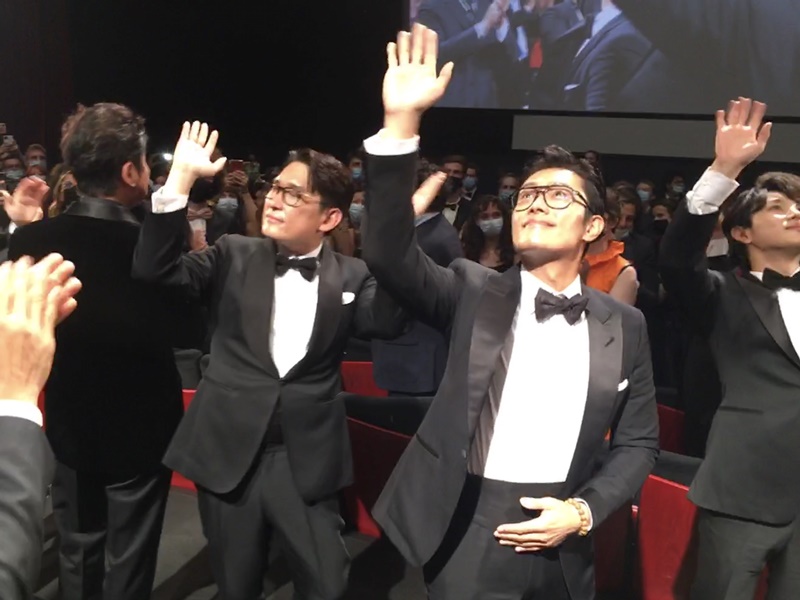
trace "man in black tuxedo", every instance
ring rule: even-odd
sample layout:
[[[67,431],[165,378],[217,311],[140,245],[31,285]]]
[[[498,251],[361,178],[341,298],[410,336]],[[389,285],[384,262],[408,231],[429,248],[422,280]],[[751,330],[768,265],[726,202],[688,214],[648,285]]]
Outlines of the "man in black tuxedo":
[[[797,391],[800,386],[800,297],[797,273],[800,269],[800,178],[786,174],[766,174],[757,186],[739,195],[725,207],[723,228],[741,268],[738,272],[719,273],[707,269],[706,250],[717,221],[719,208],[737,187],[736,176],[765,150],[772,125],[762,124],[766,106],[743,98],[717,114],[716,159],[688,196],[686,205],[679,208],[661,243],[661,276],[668,293],[673,294],[691,320],[696,332],[708,339],[722,386],[722,400],[713,421],[703,462],[690,488],[689,498],[700,508],[698,518],[698,565],[691,598],[698,600],[732,600],[753,598],[764,565],[769,566],[769,599],[800,598],[800,407]]]
[[[388,297],[380,302],[376,283],[361,260],[337,254],[322,245],[324,236],[338,225],[352,198],[350,173],[337,159],[308,149],[292,153],[266,196],[261,238],[224,235],[210,249],[185,255],[181,251],[188,194],[197,178],[212,176],[224,166],[225,158],[210,162],[218,135],[205,125],[186,123],[174,153],[173,166],[165,186],[153,196],[153,212],[145,219],[133,269],[137,277],[185,289],[197,296],[210,296],[210,315],[214,326],[209,363],[196,395],[166,454],[165,463],[197,484],[201,517],[210,548],[212,568],[223,599],[250,600],[262,597],[270,542],[276,540],[286,556],[295,586],[295,598],[306,600],[332,600],[340,597],[346,586],[349,560],[340,533],[342,527],[337,492],[352,481],[352,465],[344,404],[335,398],[340,390],[340,363],[349,336],[399,335],[403,322]]]
[[[76,307],[72,296],[80,289],[77,280],[70,278],[75,266],[65,262],[61,256],[51,254],[34,267],[28,258],[0,266],[0,345],[3,349],[3,361],[0,365],[0,476],[3,492],[0,496],[0,535],[3,541],[0,545],[0,596],[5,600],[26,600],[32,597],[38,576],[42,549],[43,519],[47,490],[52,480],[54,465],[53,455],[42,429],[42,415],[37,405],[39,393],[47,378],[52,362],[55,345],[54,330],[58,318],[67,316]]]
[[[604,191],[599,175],[591,166],[558,147],[547,148],[514,199],[512,234],[523,265],[500,274],[475,263],[457,260],[447,269],[434,264],[416,245],[411,206],[421,114],[443,95],[453,64],[448,64],[436,78],[436,33],[416,24],[412,34],[403,32],[388,49],[389,65],[384,83],[385,129],[364,143],[369,154],[363,255],[376,279],[421,319],[450,334],[449,362],[439,391],[374,508],[376,519],[409,562],[423,566],[431,599],[513,598],[584,599],[594,598],[591,532],[637,491],[652,468],[657,452],[658,423],[645,323],[639,311],[580,285],[579,270],[586,245],[603,233]],[[605,437],[610,429],[610,451],[604,455]]]
[[[25,225],[11,234],[10,259],[27,255],[37,258],[56,251],[74,263],[84,286],[80,294],[80,307],[57,331],[58,348],[45,392],[48,436],[57,461],[52,493],[54,514],[60,537],[60,589],[63,600],[96,598],[145,599],[152,591],[158,548],[170,482],[170,472],[162,466],[163,455],[182,414],[181,383],[168,333],[175,318],[162,290],[131,278],[130,271],[140,226],[132,211],[147,196],[149,181],[144,120],[125,106],[103,103],[78,111],[66,121],[61,146],[65,163],[77,178],[80,198],[59,217]]]
[[[517,105],[509,104],[512,98],[501,98],[502,87],[499,83],[503,73],[513,71],[518,64],[520,49],[508,18],[509,0],[426,0],[420,7],[417,18],[418,22],[436,31],[440,38],[440,57],[443,62],[458,61],[459,69],[455,74],[451,85],[441,100],[442,105],[450,107],[473,108],[521,108]]]
[[[373,340],[372,346],[373,376],[377,385],[392,395],[417,396],[433,396],[438,388],[447,362],[447,341],[444,335],[429,325],[419,321],[409,323],[406,333],[393,340]],[[433,201],[428,198],[415,199],[414,204],[425,203],[428,208],[420,208],[420,214],[415,216],[415,229],[420,249],[439,266],[447,267],[455,260],[464,256],[458,233],[442,214],[447,195],[438,190]],[[435,185],[435,178],[446,173],[432,173],[430,167],[418,170],[416,181],[421,186],[417,195],[424,195],[426,190]]]

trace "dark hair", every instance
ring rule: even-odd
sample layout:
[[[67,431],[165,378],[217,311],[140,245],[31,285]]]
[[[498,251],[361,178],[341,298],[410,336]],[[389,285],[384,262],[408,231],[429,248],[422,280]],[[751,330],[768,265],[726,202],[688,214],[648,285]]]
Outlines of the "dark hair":
[[[592,166],[586,159],[580,159],[564,148],[554,145],[545,147],[536,159],[523,179],[526,180],[536,173],[548,169],[563,169],[571,171],[580,177],[584,182],[585,193],[588,204],[588,213],[595,215],[603,215],[605,211],[605,187],[600,171]]]
[[[614,186],[614,190],[618,196],[620,207],[624,204],[633,205],[635,208],[634,227],[638,226],[641,220],[644,208],[641,199],[635,189],[627,186]]]
[[[498,185],[502,184],[503,179],[510,178],[516,179],[519,185],[520,181],[520,177],[516,173],[508,171],[509,172],[505,172],[499,177],[498,181]]]
[[[476,173],[479,173],[479,168],[477,164],[475,163],[467,163],[465,167],[465,172],[471,169],[476,171]]]
[[[781,172],[767,172],[758,177],[755,183],[755,187],[762,188],[770,192],[776,192],[781,193],[796,202],[800,201],[800,176],[789,173]]]
[[[24,164],[24,158],[19,151],[8,151],[0,154],[0,163],[4,163],[6,160],[10,160],[15,159]]]
[[[284,167],[293,162],[299,162],[306,165],[309,171],[309,191],[320,195],[322,208],[337,208],[345,215],[348,211],[352,200],[353,192],[352,182],[348,169],[338,160],[333,156],[305,148],[292,151],[285,162]]]
[[[47,153],[46,148],[42,145],[37,143],[33,143],[28,146],[25,152],[26,156],[31,150],[38,150],[42,152],[46,155],[47,155]]]
[[[442,165],[449,163],[457,163],[461,164],[465,171],[468,163],[468,162],[466,157],[462,155],[447,155],[442,160]]]
[[[665,199],[659,199],[653,200],[650,204],[650,209],[652,214],[652,209],[659,206],[666,208],[670,216],[674,214],[676,207],[675,203],[669,200]]]
[[[66,168],[71,170],[77,181],[81,192],[88,195],[112,195],[117,191],[123,166],[130,162],[138,169],[143,169],[147,140],[144,119],[125,106],[111,103],[99,103],[88,108],[80,107],[66,120],[62,128],[61,150]]]
[[[605,206],[605,212],[612,220],[618,224],[621,217],[621,206],[619,193],[615,190],[611,189],[611,193],[606,193]],[[608,227],[608,223],[606,223],[606,227]]]
[[[347,161],[348,166],[352,160],[355,159],[362,161],[362,163],[366,161],[366,153],[362,145],[359,149],[348,154],[346,159]]]
[[[746,244],[741,243],[732,236],[732,230],[739,227],[744,228],[752,228],[752,216],[765,207],[769,191],[762,187],[754,187],[739,194],[725,205],[723,214],[722,229],[729,243],[729,253],[737,265],[749,271],[750,263]]]
[[[416,174],[416,182],[415,189],[420,187],[429,177],[440,171],[441,167],[423,158],[418,160]],[[441,213],[444,209],[448,198],[450,194],[447,189],[447,183],[441,189],[439,193],[429,206],[426,212],[433,213]]]
[[[465,258],[478,263],[485,243],[485,236],[476,222],[478,215],[492,205],[497,206],[503,217],[503,225],[499,237],[500,260],[503,266],[509,267],[514,264],[515,256],[511,230],[511,223],[512,219],[510,209],[495,196],[489,195],[484,195],[477,198],[472,204],[469,219],[465,222],[461,234],[462,242]]]

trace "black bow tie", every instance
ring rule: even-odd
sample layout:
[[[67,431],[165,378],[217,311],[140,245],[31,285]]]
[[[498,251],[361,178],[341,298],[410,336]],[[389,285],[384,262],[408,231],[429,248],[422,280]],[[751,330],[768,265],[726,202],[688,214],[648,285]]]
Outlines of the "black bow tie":
[[[543,322],[551,317],[559,314],[563,315],[568,324],[573,325],[579,321],[588,304],[588,298],[580,294],[569,298],[562,295],[556,296],[540,288],[535,299],[535,311],[537,322]]]
[[[770,269],[765,269],[763,273],[763,278],[762,280],[765,286],[772,290],[785,289],[790,289],[796,291],[800,291],[800,271],[791,277],[787,277],[777,272]]]
[[[296,269],[308,282],[312,281],[316,273],[318,266],[317,258],[311,257],[296,259],[298,258],[291,258],[279,253],[276,258],[276,274],[280,276],[284,275],[290,269]]]

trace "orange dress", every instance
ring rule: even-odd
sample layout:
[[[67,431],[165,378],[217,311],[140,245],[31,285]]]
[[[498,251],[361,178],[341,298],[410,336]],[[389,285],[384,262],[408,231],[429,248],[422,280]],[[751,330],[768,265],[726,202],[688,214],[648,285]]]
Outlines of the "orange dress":
[[[613,287],[621,271],[632,264],[621,256],[624,250],[624,243],[619,241],[611,241],[607,249],[603,253],[594,255],[587,255],[585,258],[589,265],[589,269],[586,281],[587,286],[606,293],[609,293]]]

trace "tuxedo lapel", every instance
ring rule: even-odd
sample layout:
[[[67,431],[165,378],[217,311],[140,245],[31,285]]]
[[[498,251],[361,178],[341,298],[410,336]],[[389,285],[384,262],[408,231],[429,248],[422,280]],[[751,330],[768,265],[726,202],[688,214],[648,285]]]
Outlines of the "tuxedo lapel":
[[[319,279],[318,300],[313,329],[306,355],[287,373],[285,379],[290,379],[299,372],[308,364],[312,364],[323,355],[330,346],[339,327],[342,311],[343,279],[340,265],[334,253],[327,248],[323,246],[318,274]]]
[[[757,279],[748,274],[735,278],[741,286],[763,325],[778,345],[795,364],[800,367],[800,359],[793,345],[784,321],[780,311],[780,306],[775,293],[764,285]]]
[[[275,258],[276,253],[275,244],[271,239],[265,239],[258,247],[251,257],[246,267],[241,302],[242,329],[247,343],[269,374],[277,378],[278,372],[272,357],[269,344],[271,329],[274,300]]]
[[[623,334],[621,314],[612,312],[596,291],[583,286],[583,294],[588,296],[587,315],[590,354],[589,359],[589,383],[583,418],[575,453],[568,478],[572,475],[576,465],[585,465],[585,460],[578,456],[585,448],[589,448],[589,441],[607,426],[609,408],[615,401],[622,371],[623,347]]]
[[[625,18],[623,15],[618,15],[609,22],[599,31],[591,37],[586,45],[578,54],[573,62],[573,72],[577,72],[580,68],[582,64],[590,55],[592,51],[612,33],[614,29],[623,23]],[[587,35],[592,35],[590,30]]]
[[[467,420],[468,431],[471,436],[475,429],[486,398],[492,375],[496,372],[500,353],[511,330],[521,296],[520,267],[513,267],[501,275],[489,276],[477,306],[469,353],[468,382],[467,389],[469,390]]]

